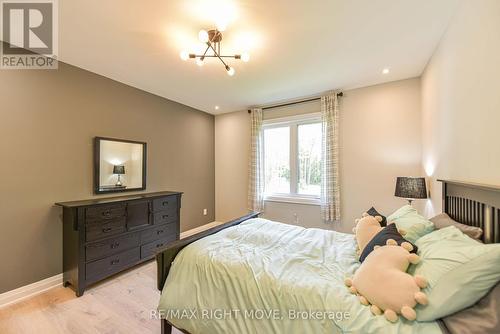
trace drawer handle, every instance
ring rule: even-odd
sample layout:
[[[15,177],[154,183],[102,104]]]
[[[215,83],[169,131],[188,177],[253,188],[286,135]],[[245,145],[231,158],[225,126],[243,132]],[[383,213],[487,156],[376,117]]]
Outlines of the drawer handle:
[[[157,248],[161,247],[165,244],[161,243],[159,244],[157,244],[156,247]]]
[[[111,211],[109,210],[105,211],[101,214],[104,216],[109,217],[111,215]]]
[[[121,261],[118,259],[113,260],[111,261],[111,265],[114,265],[119,263]]]
[[[106,227],[108,228],[103,228],[102,231],[103,233],[107,233],[112,231],[114,229],[110,227]]]
[[[111,248],[114,249],[118,247],[119,247],[120,243],[116,242],[116,243],[111,244]]]
[[[157,233],[157,235],[159,235],[163,233],[165,231],[161,230],[158,230]]]
[[[167,201],[165,201],[161,204],[164,206],[168,205],[169,202]]]
[[[169,216],[170,215],[163,215],[163,219],[167,219]]]

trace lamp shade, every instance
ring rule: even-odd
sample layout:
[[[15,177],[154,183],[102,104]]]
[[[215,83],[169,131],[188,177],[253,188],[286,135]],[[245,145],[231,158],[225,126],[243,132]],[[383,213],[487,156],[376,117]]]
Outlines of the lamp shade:
[[[116,174],[121,175],[125,174],[125,166],[123,165],[115,165],[113,168],[113,174]]]
[[[427,198],[427,192],[425,178],[423,177],[397,177],[395,193],[395,197],[400,197],[408,199],[423,199]]]

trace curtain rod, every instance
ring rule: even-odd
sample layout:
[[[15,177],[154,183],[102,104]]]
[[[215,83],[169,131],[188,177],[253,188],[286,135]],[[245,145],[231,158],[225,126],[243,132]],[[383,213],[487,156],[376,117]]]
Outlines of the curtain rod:
[[[276,108],[288,106],[298,104],[309,102],[316,101],[321,99],[321,97],[317,97],[319,98],[314,98],[303,100],[292,102],[276,105],[267,107],[263,107],[262,110],[266,110]],[[337,92],[337,97],[343,97],[343,92],[339,92],[338,94]],[[249,108],[248,113],[251,113],[251,111]]]

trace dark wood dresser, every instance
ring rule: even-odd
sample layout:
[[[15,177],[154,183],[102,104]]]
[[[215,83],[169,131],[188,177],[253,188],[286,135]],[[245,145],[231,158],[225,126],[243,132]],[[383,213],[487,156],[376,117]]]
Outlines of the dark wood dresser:
[[[156,250],[175,240],[179,240],[180,230],[180,210],[182,193],[168,191],[127,196],[56,203],[56,205],[63,207],[63,278],[64,286],[71,284],[74,288],[77,296],[81,296],[89,285],[143,262],[154,258]]]

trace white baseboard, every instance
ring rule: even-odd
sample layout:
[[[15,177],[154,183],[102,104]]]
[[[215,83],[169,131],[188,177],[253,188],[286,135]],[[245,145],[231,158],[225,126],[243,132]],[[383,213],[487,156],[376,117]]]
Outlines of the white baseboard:
[[[223,222],[219,222],[215,221],[214,222],[208,223],[204,225],[198,227],[181,233],[180,238],[183,239],[194,234],[198,233],[216,226],[223,224]]]
[[[0,294],[0,308],[9,305],[19,302],[23,300],[39,294],[44,292],[52,288],[62,285],[62,273],[51,277],[4,293]],[[200,232],[218,225],[223,224],[220,222],[212,222],[201,226],[181,233],[181,239]]]
[[[62,273],[51,277],[13,290],[0,294],[0,308],[9,305],[19,302],[23,300],[39,294],[48,290],[62,285]]]

